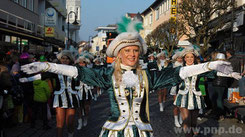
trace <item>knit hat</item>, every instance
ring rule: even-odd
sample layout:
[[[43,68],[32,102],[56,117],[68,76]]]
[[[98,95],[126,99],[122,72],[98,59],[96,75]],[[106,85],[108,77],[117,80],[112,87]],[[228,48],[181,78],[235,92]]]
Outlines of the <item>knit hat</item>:
[[[118,32],[120,33],[110,44],[106,52],[107,56],[112,57],[116,57],[119,51],[123,48],[129,46],[138,46],[140,49],[140,54],[145,54],[147,51],[147,45],[139,34],[139,32],[142,28],[143,30],[142,24],[140,21],[136,20],[132,21],[132,20],[126,17],[122,17],[122,22],[117,24],[118,26]]]

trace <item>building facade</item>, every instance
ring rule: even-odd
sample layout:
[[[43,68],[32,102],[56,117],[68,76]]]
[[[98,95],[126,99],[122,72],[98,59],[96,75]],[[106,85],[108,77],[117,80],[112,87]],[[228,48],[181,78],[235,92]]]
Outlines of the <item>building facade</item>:
[[[68,15],[66,21],[66,28],[67,40],[68,38],[68,34],[69,36],[69,38],[71,42],[69,43],[74,45],[80,41],[79,35],[79,32],[81,24],[81,0],[65,0],[67,1],[66,4],[67,13]],[[69,35],[68,33],[68,19],[69,20]],[[75,24],[76,23],[78,24]]]
[[[105,27],[103,26],[97,27],[95,31],[97,31],[98,32],[96,36],[92,37],[92,41],[91,43],[92,49],[91,47],[90,52],[95,54],[95,53],[99,52],[104,48],[102,47],[107,47],[107,36],[111,31],[111,33],[115,33],[117,28],[116,25],[109,25]]]
[[[144,30],[140,32],[141,36],[144,38],[149,34],[161,24],[164,22],[169,20],[171,16],[170,12],[171,4],[171,0],[156,0],[156,1],[141,13],[141,14],[143,18],[143,24]]]
[[[22,51],[23,47],[27,46],[30,48],[30,52],[36,52],[40,50],[44,52],[48,51],[51,52],[53,48],[64,47],[65,34],[64,29],[66,13],[65,6],[65,0],[57,0],[53,4],[54,0],[1,0],[0,9],[0,47],[5,50],[12,49],[12,48],[16,49],[20,52]],[[56,26],[46,26],[45,20],[47,15],[46,9],[53,8],[54,12],[53,13],[57,15],[55,20]],[[52,27],[52,36],[46,36],[45,33],[47,29],[44,29],[47,27]],[[57,2],[60,7],[61,8],[57,8]]]

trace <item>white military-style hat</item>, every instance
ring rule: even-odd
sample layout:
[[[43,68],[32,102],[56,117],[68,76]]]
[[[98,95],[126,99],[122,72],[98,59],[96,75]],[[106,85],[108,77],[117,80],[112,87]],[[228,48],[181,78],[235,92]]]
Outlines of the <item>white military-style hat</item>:
[[[168,51],[164,50],[163,51],[157,54],[157,58],[161,57],[159,56],[163,56],[167,57],[167,52]]]
[[[193,46],[189,46],[189,47],[184,48],[184,50],[182,50],[181,55],[183,57],[188,53],[192,53],[193,54],[197,57],[201,55],[199,53]]]
[[[175,60],[179,57],[181,57],[181,51],[176,51],[172,57],[173,60]]]
[[[87,63],[88,64],[90,64],[90,60],[84,56],[80,56],[76,61],[76,63],[82,62],[83,61]]]
[[[155,53],[152,53],[147,56],[150,57],[152,56],[155,57],[154,54]]]
[[[145,54],[147,51],[147,46],[143,39],[142,38],[139,34],[138,32],[124,32],[120,34],[110,43],[109,47],[108,47],[106,52],[107,56],[112,57],[116,57],[118,53],[120,50],[121,49],[128,46],[138,46],[140,49],[140,54]]]
[[[129,46],[138,46],[140,49],[140,54],[145,54],[147,51],[147,46],[145,42],[139,33],[140,29],[143,29],[142,24],[143,23],[137,20],[131,20],[130,18],[124,17],[122,19],[122,22],[117,24],[118,26],[118,30],[117,30],[120,34],[112,41],[108,47],[106,52],[107,56],[112,57],[116,57],[119,51],[123,48]]]
[[[67,56],[73,63],[75,60],[75,59],[72,54],[71,51],[67,50],[64,50],[62,51],[58,54],[57,55],[58,60],[62,60],[60,59],[64,56]]]

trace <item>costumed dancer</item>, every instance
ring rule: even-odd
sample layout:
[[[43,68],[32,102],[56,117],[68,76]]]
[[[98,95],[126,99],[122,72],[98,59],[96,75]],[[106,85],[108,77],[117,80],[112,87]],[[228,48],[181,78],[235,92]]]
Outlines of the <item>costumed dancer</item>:
[[[43,73],[27,78],[21,78],[20,80],[21,82],[25,82],[32,81],[40,79],[54,78],[55,80],[56,85],[54,88],[54,93],[53,91],[54,97],[53,102],[53,106],[56,110],[56,119],[57,137],[63,137],[63,133],[64,123],[66,123],[68,130],[68,137],[73,137],[74,133],[74,125],[75,111],[79,106],[79,102],[78,93],[76,89],[75,88],[76,84],[75,80],[71,77],[64,75],[60,73],[56,74],[52,73]],[[66,50],[63,50],[62,52],[57,55],[58,61],[59,59],[60,64],[67,65],[73,65],[74,63],[74,59],[70,51]],[[44,70],[41,72],[46,72],[49,70]],[[71,70],[67,70],[65,71],[69,71]]]
[[[84,127],[87,126],[87,122],[89,114],[91,102],[92,99],[94,98],[92,92],[93,87],[86,84],[81,81],[79,81],[79,86],[76,87],[77,91],[78,89],[78,94],[80,102],[80,107],[77,109],[78,113],[78,125],[77,129],[80,130],[84,125]],[[80,56],[77,60],[76,62],[79,66],[83,67],[87,67],[85,66],[90,63],[90,60],[84,56]]]
[[[232,70],[228,62],[219,61],[190,66],[181,68],[168,68],[164,69],[158,73],[157,77],[150,77],[148,70],[142,70],[139,64],[139,56],[145,54],[147,50],[147,46],[138,32],[142,27],[142,23],[135,21],[131,21],[131,19],[124,17],[123,19],[123,23],[118,24],[118,28],[120,33],[110,44],[106,52],[107,56],[116,58],[114,67],[97,69],[78,66],[62,65],[61,64],[36,62],[20,67],[23,71],[29,74],[38,72],[44,70],[54,73],[65,75],[76,78],[87,84],[97,86],[106,89],[109,95],[111,110],[111,115],[104,125],[103,125],[100,137],[106,137],[113,136],[118,137],[123,136],[127,136],[153,137],[153,131],[150,124],[148,96],[149,88],[157,89],[161,89],[165,87],[172,87],[188,77],[200,74],[201,73],[207,72],[211,69],[217,70],[229,74]],[[153,78],[154,83],[151,82]]]
[[[183,66],[183,61],[181,55],[181,50],[182,50],[184,49],[180,49],[176,50],[174,55],[172,56],[173,64],[173,68],[174,68],[178,67]],[[182,117],[181,119],[179,107],[175,106],[174,106],[173,110],[174,118],[174,123],[176,127],[181,127],[182,121]],[[174,102],[175,101],[177,93],[179,89],[179,85],[175,85],[177,86],[172,87],[170,91],[170,95],[174,96],[173,97]]]
[[[211,66],[212,63],[218,62],[220,61],[209,62],[196,65],[197,63],[196,59],[199,55],[198,51],[196,50],[191,46],[192,47],[185,48],[181,53],[182,58],[183,56],[183,66],[187,66],[180,69],[188,69],[188,71],[194,75],[190,76],[184,77],[180,75],[181,76],[183,80],[179,86],[179,90],[175,100],[173,104],[180,108],[181,115],[183,120],[183,126],[184,132],[186,137],[191,137],[195,134],[199,134],[194,131],[194,130],[197,125],[197,119],[199,112],[199,110],[204,108],[205,107],[205,103],[201,92],[199,88],[198,87],[200,78],[204,76],[207,77],[214,77],[214,71],[210,71],[209,73],[204,73],[205,72],[209,72],[207,71],[203,71],[203,69],[204,68],[198,68],[201,70],[196,70],[191,68],[194,66],[201,66],[205,63],[207,65],[202,67],[204,67],[208,70],[213,70]],[[222,69],[223,73],[227,70],[226,69],[224,65],[220,65],[222,66],[217,67],[217,70]],[[196,74],[194,74],[196,71],[203,72],[203,73]],[[236,76],[238,75],[233,73],[235,72],[232,73]]]
[[[170,61],[166,59],[167,53],[165,50],[163,51],[158,54],[157,55],[157,70],[160,71],[165,68],[172,66],[173,65],[169,62]],[[163,88],[163,89],[158,90],[158,100],[160,108],[160,112],[163,112],[165,108],[166,97],[167,95],[168,90],[167,88]]]
[[[152,77],[156,77],[153,75],[157,73],[154,72],[157,70],[157,63],[155,59],[155,53],[152,53],[148,55],[148,59],[147,68],[151,76]],[[150,89],[150,93],[153,93],[154,91],[154,89]],[[151,82],[153,82],[152,80]]]
[[[100,69],[102,67],[103,67],[102,59],[100,57],[96,57],[93,61],[94,63],[93,68]],[[99,87],[95,87],[94,90],[94,94],[95,92],[94,97],[95,102],[100,94],[101,95],[103,90]]]

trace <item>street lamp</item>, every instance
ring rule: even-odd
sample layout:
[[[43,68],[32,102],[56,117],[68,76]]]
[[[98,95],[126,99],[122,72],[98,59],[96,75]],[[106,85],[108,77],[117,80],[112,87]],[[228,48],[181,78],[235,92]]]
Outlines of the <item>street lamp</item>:
[[[92,40],[93,36],[89,36],[89,40],[88,41],[90,46],[92,42],[93,44],[93,38]]]
[[[76,25],[80,24],[77,22],[77,16],[76,12],[72,11],[71,10],[68,14],[68,28],[67,32],[68,36],[67,35],[68,41],[66,45],[65,49],[68,49],[70,44],[70,41],[69,34],[70,36],[69,32],[70,34],[69,30],[70,32],[69,28],[69,24],[70,24],[69,20],[70,16],[69,18],[70,14],[74,13],[75,15],[75,21],[71,24]]]

